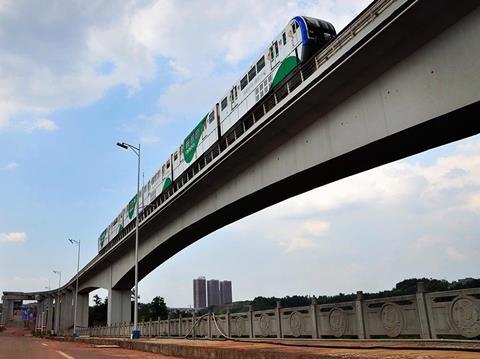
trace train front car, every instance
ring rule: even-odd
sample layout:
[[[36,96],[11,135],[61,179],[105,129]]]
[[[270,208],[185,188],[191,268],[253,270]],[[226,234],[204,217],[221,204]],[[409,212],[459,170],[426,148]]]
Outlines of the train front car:
[[[105,248],[109,241],[109,227],[107,227],[100,235],[98,239],[98,251],[100,252]]]
[[[336,31],[333,25],[326,21],[314,18],[303,16],[298,16],[291,20],[290,25],[291,29],[299,28],[302,39],[302,48],[301,61],[304,62],[313,56],[316,52],[333,39],[336,35]]]

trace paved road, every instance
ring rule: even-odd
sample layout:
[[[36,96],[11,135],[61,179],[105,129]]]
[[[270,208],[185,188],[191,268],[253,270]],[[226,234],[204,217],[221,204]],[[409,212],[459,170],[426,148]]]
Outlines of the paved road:
[[[0,334],[0,359],[96,359],[128,358],[141,359],[158,359],[167,358],[171,359],[174,357],[169,357],[158,354],[148,353],[118,348],[98,348],[88,344],[54,341],[28,336],[24,336],[25,332],[19,329],[10,329]]]

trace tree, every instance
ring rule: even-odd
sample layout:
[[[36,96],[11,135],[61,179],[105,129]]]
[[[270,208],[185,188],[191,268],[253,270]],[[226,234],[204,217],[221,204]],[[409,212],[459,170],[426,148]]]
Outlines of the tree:
[[[95,294],[93,297],[94,304],[97,306],[100,306],[102,303],[102,299],[97,295],[99,294]]]
[[[94,306],[89,308],[89,326],[102,326],[107,324],[107,315],[108,301],[107,297],[102,303],[102,299],[96,294],[93,298],[94,302]]]
[[[167,319],[168,315],[167,305],[166,304],[163,297],[157,296],[155,297],[154,297],[151,303],[151,316],[152,318],[156,318],[160,317],[162,319]]]
[[[151,319],[155,320],[159,317],[162,319],[166,319],[168,316],[168,312],[166,304],[163,297],[158,296],[153,299],[151,303],[138,303],[139,311],[139,321],[147,321]]]

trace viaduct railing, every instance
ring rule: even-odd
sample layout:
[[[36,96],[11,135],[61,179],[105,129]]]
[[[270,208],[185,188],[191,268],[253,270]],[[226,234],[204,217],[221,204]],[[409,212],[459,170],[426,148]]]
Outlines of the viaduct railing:
[[[238,338],[307,338],[315,339],[328,338],[362,339],[374,338],[408,338],[431,339],[441,338],[462,339],[480,339],[480,288],[425,293],[423,283],[417,283],[417,294],[364,300],[362,292],[358,292],[356,300],[348,302],[325,304],[316,304],[313,300],[310,306],[290,308],[282,308],[278,302],[276,309],[253,311],[251,307],[248,312],[217,315],[209,313],[201,317],[180,318],[164,320],[152,320],[138,324],[143,337],[168,337],[217,338],[225,337]],[[81,336],[110,337],[129,337],[132,330],[132,324],[124,323],[110,326],[83,328],[78,331]]]

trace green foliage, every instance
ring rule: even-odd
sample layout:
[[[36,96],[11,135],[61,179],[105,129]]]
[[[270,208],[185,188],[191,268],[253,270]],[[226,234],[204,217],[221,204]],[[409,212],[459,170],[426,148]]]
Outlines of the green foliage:
[[[93,307],[89,307],[89,326],[103,326],[107,324],[107,318],[108,300],[107,298],[102,302],[101,298],[97,295],[93,296],[94,303],[95,303]]]
[[[244,312],[248,311],[249,307],[249,305],[252,303],[249,301],[238,301],[233,303],[228,306],[230,310],[231,313],[237,313]],[[221,308],[223,309],[221,314],[223,314],[226,312],[226,308]]]
[[[97,306],[101,305],[102,304],[102,300],[101,299],[98,295],[99,294],[95,294],[93,297],[94,304]]]
[[[170,310],[170,319],[176,319],[180,317],[185,318],[192,317],[193,315],[192,313],[187,311],[181,310]]]
[[[168,313],[167,307],[163,297],[158,296],[153,299],[151,303],[139,303],[138,308],[139,306],[139,321],[157,320],[160,316],[160,320],[167,319]]]
[[[463,289],[472,288],[476,288],[480,287],[480,279],[474,279],[472,278],[471,280],[465,283],[455,281],[451,283],[450,288],[448,289],[453,290]]]

